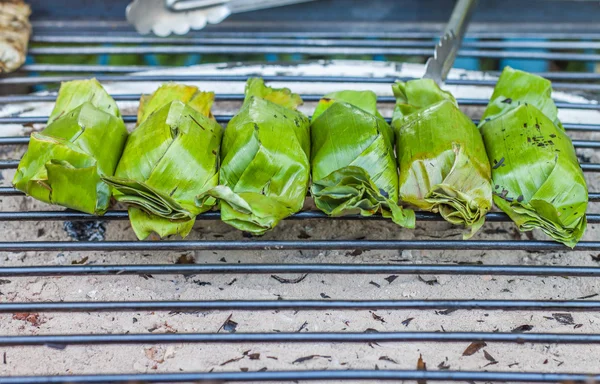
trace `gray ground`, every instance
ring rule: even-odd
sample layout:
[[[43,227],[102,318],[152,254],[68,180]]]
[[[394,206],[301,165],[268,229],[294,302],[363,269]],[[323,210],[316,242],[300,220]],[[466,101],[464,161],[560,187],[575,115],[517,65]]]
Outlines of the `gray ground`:
[[[462,356],[469,343],[409,343],[389,342],[376,344],[191,344],[69,347],[63,350],[46,347],[15,347],[0,349],[0,375],[105,373],[118,372],[152,372],[323,369],[414,369],[421,354],[429,369],[561,372],[598,372],[600,365],[600,345],[514,344],[490,343],[470,356]],[[25,277],[0,280],[0,302],[42,301],[289,299],[572,299],[584,297],[598,300],[600,285],[591,278],[459,276],[399,276],[395,279],[385,275],[311,275],[296,284],[285,284],[268,275],[239,275],[68,277]],[[285,332],[364,331],[370,328],[380,331],[489,331],[508,332],[523,325],[534,326],[531,332],[600,333],[600,313],[572,313],[568,316],[547,312],[458,311],[450,313],[435,311],[294,311],[284,310],[266,312],[222,311],[187,313],[156,312],[0,314],[0,335],[19,335],[88,333],[235,332]],[[191,252],[183,255],[178,252],[130,253],[33,252],[0,254],[5,266],[40,265],[59,265],[83,262],[87,264],[170,264],[185,256],[199,263],[449,263],[470,262],[489,264],[556,265],[599,265],[594,252],[533,253],[522,251],[503,252],[441,251],[348,251]],[[388,222],[316,221],[295,221],[287,220],[263,239],[353,239],[365,236],[369,239],[461,239],[461,230],[442,223],[419,223],[415,231],[403,230]],[[0,241],[71,240],[60,222],[0,222]],[[189,238],[204,240],[242,239],[241,233],[220,222],[199,221]],[[513,225],[488,223],[474,239],[546,239],[536,231],[529,237],[516,231]],[[21,196],[0,198],[1,211],[57,209]],[[106,240],[135,240],[127,222],[107,222]],[[17,159],[23,148],[0,147],[2,159]],[[590,191],[600,191],[600,176],[586,173]],[[600,164],[600,152],[582,151],[586,161]],[[600,228],[590,224],[584,240],[597,240]],[[2,171],[2,185],[9,185],[13,171]],[[216,113],[231,109],[236,107],[217,103]],[[581,135],[577,138],[600,140],[599,136]],[[227,319],[237,323],[221,329]],[[598,212],[597,205],[592,204],[587,212]],[[300,359],[312,355],[319,355],[311,359]]]

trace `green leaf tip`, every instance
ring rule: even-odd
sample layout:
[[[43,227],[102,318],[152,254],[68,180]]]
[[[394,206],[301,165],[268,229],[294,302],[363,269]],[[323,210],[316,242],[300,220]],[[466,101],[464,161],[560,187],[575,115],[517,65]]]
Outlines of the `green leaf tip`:
[[[249,78],[246,84],[245,93],[245,103],[254,97],[260,98],[289,109],[296,110],[299,106],[303,104],[303,101],[299,95],[291,92],[291,90],[287,88],[273,88],[265,85],[263,78]]]

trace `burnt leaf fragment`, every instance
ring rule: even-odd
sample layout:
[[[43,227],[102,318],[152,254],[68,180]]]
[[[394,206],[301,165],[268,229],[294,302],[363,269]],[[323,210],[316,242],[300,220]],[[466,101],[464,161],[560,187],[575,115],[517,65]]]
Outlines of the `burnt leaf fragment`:
[[[317,358],[321,358],[326,359],[329,361],[331,361],[331,356],[321,355],[311,355],[307,356],[301,357],[293,361],[292,364],[298,364],[307,361]]]
[[[296,284],[302,282],[308,275],[309,274],[305,274],[295,279],[289,279],[285,278],[275,275],[271,275],[271,279],[272,278],[283,284]]]
[[[380,356],[379,359],[381,361],[386,361],[396,364],[398,364],[397,361],[387,356]]]
[[[529,325],[525,324],[527,325],[522,325],[511,330],[511,333],[521,333],[525,332],[530,331],[534,328],[532,325]]]
[[[481,341],[475,341],[477,342],[472,342],[464,351],[462,355],[465,356],[470,356],[478,352],[479,350],[487,345],[485,342]]]

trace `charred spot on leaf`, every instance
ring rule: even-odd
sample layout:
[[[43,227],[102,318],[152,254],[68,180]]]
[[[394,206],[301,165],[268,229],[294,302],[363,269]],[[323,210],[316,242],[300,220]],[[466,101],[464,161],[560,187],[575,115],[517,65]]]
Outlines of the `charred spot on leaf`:
[[[511,98],[507,98],[503,100],[502,103],[510,104],[512,103],[512,99]]]
[[[382,196],[386,198],[389,198],[389,194],[384,190],[380,188],[379,191]]]
[[[527,124],[526,121],[523,125],[524,128],[527,128]]]
[[[518,202],[522,202],[524,199],[523,195],[519,195],[517,198],[517,200]]]
[[[254,123],[254,127],[255,131],[259,131],[259,127],[258,124]]]
[[[492,169],[496,169],[503,165],[505,158],[503,157],[498,161],[494,160],[494,164],[495,164],[492,168]]]
[[[170,196],[172,197],[177,190],[178,188],[178,186],[177,186],[170,192],[169,196]]]

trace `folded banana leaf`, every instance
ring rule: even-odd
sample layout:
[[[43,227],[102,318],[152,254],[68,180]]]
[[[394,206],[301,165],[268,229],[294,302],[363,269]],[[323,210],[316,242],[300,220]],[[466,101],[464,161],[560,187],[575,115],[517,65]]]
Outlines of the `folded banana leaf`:
[[[400,200],[424,210],[440,213],[445,220],[453,224],[463,225],[471,231],[463,236],[468,239],[475,234],[485,222],[485,215],[492,207],[492,195],[490,166],[482,138],[474,123],[459,109],[455,99],[449,92],[441,90],[435,82],[429,79],[419,79],[406,82],[399,82],[393,85],[393,90],[397,100],[392,123],[396,133],[398,160],[400,170],[399,185]]]
[[[557,241],[573,248],[583,235],[587,224],[585,214],[588,201],[587,186],[572,143],[557,117],[557,109],[551,97],[551,82],[538,76],[506,67],[500,76],[489,104],[480,123],[480,128],[492,167],[492,178],[494,189],[494,203],[509,216],[523,232],[538,228]]]
[[[196,196],[218,184],[218,165],[222,128],[212,117],[210,110],[215,94],[201,92],[195,87],[172,84],[162,85],[151,97],[143,97],[140,103],[138,127],[131,133],[113,177],[105,177],[106,182],[115,188],[114,197],[117,201],[127,204],[132,227],[139,239],[144,239],[154,232],[163,237],[178,234],[185,238],[191,230],[197,215],[210,209],[216,202],[214,198],[207,198],[197,203]]]
[[[415,224],[414,211],[398,206],[398,176],[394,148],[394,134],[391,128],[381,116],[376,107],[377,97],[372,91],[341,91],[326,95],[319,103],[313,115],[311,126],[312,180],[311,193],[317,207],[327,214],[333,216],[359,213],[364,216],[369,216],[378,212],[403,227],[413,228]]]
[[[66,82],[62,84],[57,99],[46,128],[40,132],[32,133],[27,151],[20,162],[13,181],[14,187],[39,200],[92,214],[101,215],[105,213],[110,203],[111,189],[100,178],[113,175],[127,138],[128,134],[116,103],[95,79]]]
[[[310,127],[308,118],[295,109],[302,104],[302,99],[288,89],[275,89],[265,86],[261,78],[252,78],[247,81],[244,104],[238,114],[232,118],[225,131],[221,149],[220,185],[198,198],[212,196],[220,199],[221,217],[223,221],[239,229],[257,235],[263,234],[285,218],[300,210],[303,206],[307,192],[310,172],[309,154],[310,148]]]

